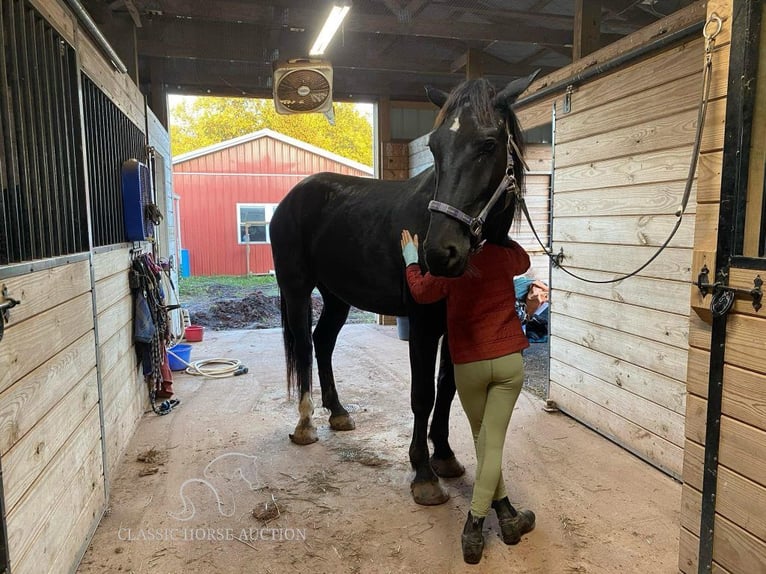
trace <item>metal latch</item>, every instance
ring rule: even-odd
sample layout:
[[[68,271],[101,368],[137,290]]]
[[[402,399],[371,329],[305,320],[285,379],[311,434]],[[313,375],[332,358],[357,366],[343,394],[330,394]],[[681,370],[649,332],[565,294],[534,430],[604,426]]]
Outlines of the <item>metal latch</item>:
[[[10,322],[10,309],[22,303],[18,300],[11,298],[8,294],[7,286],[3,285],[1,294],[0,305],[0,339],[1,341],[4,333],[5,323]]]
[[[571,100],[574,89],[574,85],[569,85],[566,89],[564,96],[563,105],[563,113],[571,113]]]
[[[713,316],[719,317],[727,314],[731,309],[737,294],[751,297],[754,310],[757,311],[762,307],[762,301],[763,295],[762,291],[763,281],[758,274],[753,281],[754,286],[751,290],[746,289],[730,287],[724,284],[727,274],[723,271],[719,272],[719,280],[711,284],[709,281],[709,270],[706,265],[703,265],[696,284],[703,297],[709,294],[713,294],[710,307]]]

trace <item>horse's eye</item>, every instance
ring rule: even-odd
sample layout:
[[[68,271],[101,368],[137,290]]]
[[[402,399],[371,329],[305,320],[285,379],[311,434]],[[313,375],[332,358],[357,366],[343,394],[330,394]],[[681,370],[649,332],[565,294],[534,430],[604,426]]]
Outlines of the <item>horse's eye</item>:
[[[479,150],[481,154],[490,154],[494,152],[497,144],[495,140],[490,139],[484,141],[481,145]]]

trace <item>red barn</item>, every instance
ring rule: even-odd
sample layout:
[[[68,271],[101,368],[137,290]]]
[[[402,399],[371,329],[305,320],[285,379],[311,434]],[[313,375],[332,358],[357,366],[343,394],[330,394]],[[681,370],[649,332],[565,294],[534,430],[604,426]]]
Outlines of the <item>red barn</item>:
[[[372,168],[271,130],[266,129],[173,157],[173,186],[180,199],[179,207],[182,249],[189,251],[190,275],[243,275],[247,273],[267,273],[273,269],[268,224],[275,207],[293,186],[308,175],[325,171],[370,177],[374,174]]]

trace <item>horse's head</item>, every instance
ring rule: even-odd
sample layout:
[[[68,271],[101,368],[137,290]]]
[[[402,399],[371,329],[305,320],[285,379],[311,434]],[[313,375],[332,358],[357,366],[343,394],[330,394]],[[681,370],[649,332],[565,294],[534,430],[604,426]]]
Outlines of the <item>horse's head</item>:
[[[424,244],[426,262],[432,274],[446,276],[458,276],[464,272],[470,250],[483,239],[497,243],[505,240],[515,213],[516,201],[515,191],[522,189],[523,168],[521,132],[511,107],[518,96],[526,89],[536,76],[536,71],[531,77],[514,80],[498,93],[485,79],[464,81],[449,95],[433,88],[427,90],[429,99],[441,108],[429,139],[429,147],[434,157],[436,188],[433,200],[429,205],[430,221]]]

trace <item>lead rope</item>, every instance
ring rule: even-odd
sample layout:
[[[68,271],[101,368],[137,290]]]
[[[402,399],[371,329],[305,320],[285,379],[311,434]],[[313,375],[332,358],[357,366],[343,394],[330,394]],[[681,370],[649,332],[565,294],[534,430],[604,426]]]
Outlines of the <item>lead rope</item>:
[[[703,35],[706,40],[705,52],[706,56],[703,72],[703,93],[698,111],[697,126],[694,145],[684,192],[680,205],[675,213],[677,220],[667,239],[656,252],[647,261],[634,271],[619,277],[607,280],[595,280],[582,277],[568,270],[562,266],[560,260],[563,256],[563,251],[554,256],[542,242],[536,232],[523,197],[518,196],[521,207],[535,238],[555,267],[567,274],[577,279],[588,283],[599,284],[615,283],[631,277],[639,273],[655,260],[669,244],[680,226],[689,198],[697,165],[707,107],[712,74],[712,59],[715,39],[722,29],[722,19],[714,12],[712,12],[703,29]],[[712,23],[714,27],[712,32],[707,32]]]

